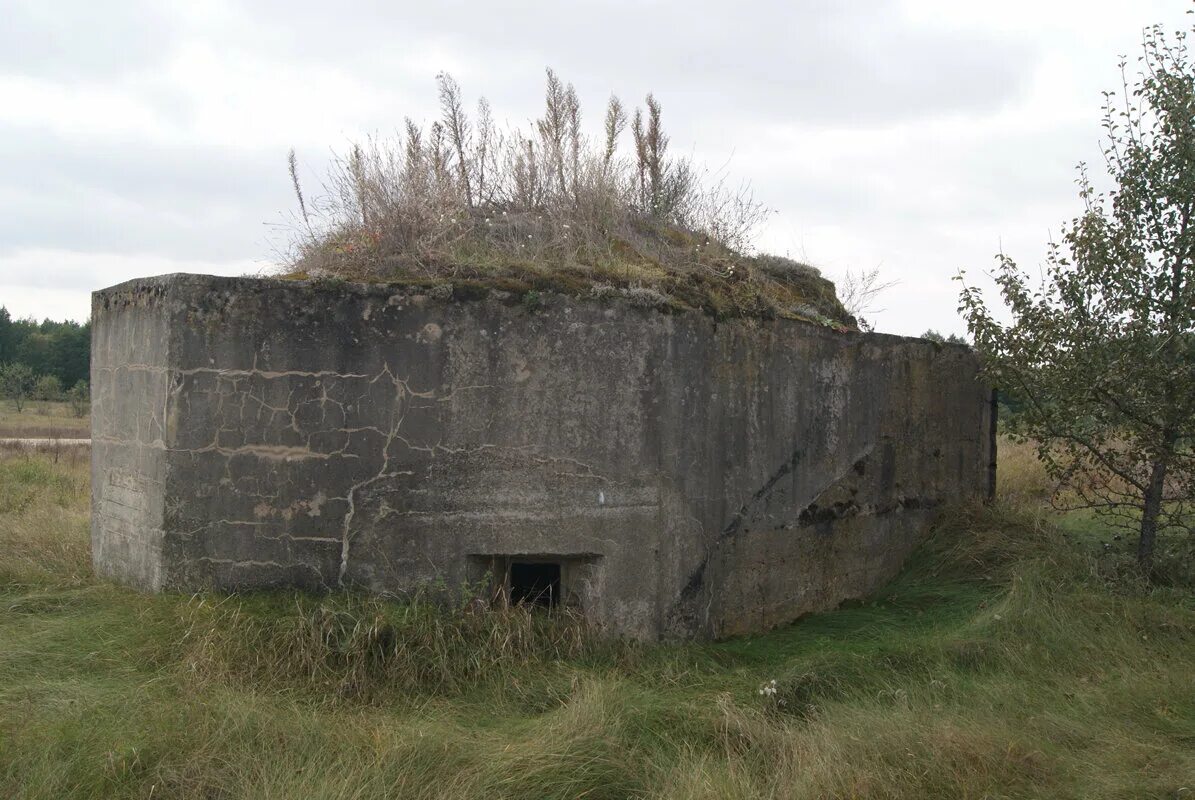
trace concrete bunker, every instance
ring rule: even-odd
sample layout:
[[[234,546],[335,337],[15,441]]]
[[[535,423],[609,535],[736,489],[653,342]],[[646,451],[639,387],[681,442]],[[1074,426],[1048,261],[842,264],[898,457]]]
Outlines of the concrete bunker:
[[[643,638],[729,635],[762,630],[867,593],[891,577],[946,503],[982,496],[990,489],[993,448],[990,391],[978,381],[976,359],[966,348],[880,334],[846,333],[789,320],[716,320],[699,312],[665,313],[619,299],[600,301],[545,294],[534,307],[498,290],[455,300],[414,287],[179,275],[123,283],[93,295],[93,556],[98,572],[148,591],[288,587],[410,592],[432,584],[461,585],[494,575],[494,589],[526,601],[574,606],[606,631]]]

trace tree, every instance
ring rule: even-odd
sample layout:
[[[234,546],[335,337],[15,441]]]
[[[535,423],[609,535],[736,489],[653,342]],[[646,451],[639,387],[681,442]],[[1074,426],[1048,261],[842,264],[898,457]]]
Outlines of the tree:
[[[0,306],[0,365],[14,359],[16,347],[14,328],[10,313],[5,307]]]
[[[933,329],[928,329],[921,337],[941,344],[943,343],[969,345],[970,343],[963,337],[953,333],[945,335]]]
[[[86,414],[89,407],[90,398],[89,385],[85,380],[80,380],[68,392],[67,397],[75,417],[80,418]]]
[[[1157,25],[1145,31],[1139,73],[1130,79],[1122,60],[1123,92],[1105,93],[1103,155],[1112,188],[1099,192],[1080,163],[1078,185],[1085,210],[1063,229],[1061,242],[1050,245],[1040,287],[1035,289],[1009,256],[999,255],[995,278],[1012,323],[1003,325],[992,316],[977,288],[963,284],[960,307],[992,381],[1024,402],[1016,433],[1036,441],[1038,454],[1059,489],[1055,496],[1061,506],[1094,508],[1112,522],[1132,529],[1138,536],[1137,558],[1148,575],[1159,530],[1188,527],[1195,488],[1195,116],[1195,72],[1183,32],[1169,38]]]
[[[55,376],[63,386],[70,386],[79,380],[86,380],[89,376],[90,348],[90,323],[80,325],[72,321],[49,324],[50,354],[48,363],[38,370]]]
[[[31,368],[22,363],[8,363],[0,366],[0,391],[12,401],[19,414],[23,409],[24,403],[32,391],[34,386],[35,376]]]
[[[36,379],[35,385],[32,393],[34,398],[44,401],[55,401],[61,399],[62,393],[62,389],[61,384],[57,377],[50,375],[42,375]]]
[[[86,380],[89,376],[90,344],[90,323],[81,324],[73,321],[56,322],[47,319],[39,323],[32,319],[13,320],[8,310],[0,305],[0,363],[19,362],[28,365],[36,374],[52,375],[58,379],[62,386],[70,386],[79,380]]]

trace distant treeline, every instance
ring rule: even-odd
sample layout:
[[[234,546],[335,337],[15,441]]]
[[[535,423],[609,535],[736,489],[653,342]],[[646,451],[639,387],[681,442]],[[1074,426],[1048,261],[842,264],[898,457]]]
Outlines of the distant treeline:
[[[29,367],[36,376],[54,376],[64,388],[73,387],[78,381],[89,381],[90,347],[90,323],[81,324],[73,321],[56,322],[47,319],[39,323],[31,319],[15,321],[5,307],[0,306],[0,364],[20,363]]]

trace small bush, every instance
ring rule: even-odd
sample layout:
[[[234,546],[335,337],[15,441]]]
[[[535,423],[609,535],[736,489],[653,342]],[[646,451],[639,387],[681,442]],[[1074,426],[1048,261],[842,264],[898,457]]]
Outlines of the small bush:
[[[43,375],[37,378],[34,388],[33,393],[34,398],[43,401],[57,401],[62,399],[63,393],[60,381],[57,377],[50,375]]]
[[[31,395],[34,389],[36,377],[31,368],[19,362],[0,364],[0,393],[9,399],[18,413],[22,411],[25,403]]]
[[[73,415],[77,418],[81,418],[87,414],[89,410],[90,400],[90,393],[88,381],[79,380],[70,390],[67,394],[67,399],[70,405]]]

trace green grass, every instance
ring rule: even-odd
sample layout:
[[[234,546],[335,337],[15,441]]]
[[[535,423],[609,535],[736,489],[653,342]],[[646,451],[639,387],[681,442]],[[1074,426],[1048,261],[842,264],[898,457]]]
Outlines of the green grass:
[[[88,416],[76,417],[69,403],[46,401],[27,401],[21,412],[17,412],[11,401],[4,400],[0,402],[0,438],[59,438],[86,438],[90,436],[90,421]]]
[[[595,641],[568,618],[456,613],[353,596],[309,597],[286,593],[248,598],[145,596],[94,580],[88,566],[86,464],[80,459],[9,456],[0,461],[0,797],[255,798],[700,798],[727,797],[825,798],[1182,798],[1195,788],[1195,593],[1187,585],[1149,586],[1127,578],[1128,543],[1116,542],[1109,553],[1095,523],[1067,521],[1080,537],[1040,510],[1031,475],[1010,449],[998,504],[952,512],[901,577],[874,598],[764,635],[717,643],[657,646]],[[758,688],[774,679],[776,695],[760,696]]]

